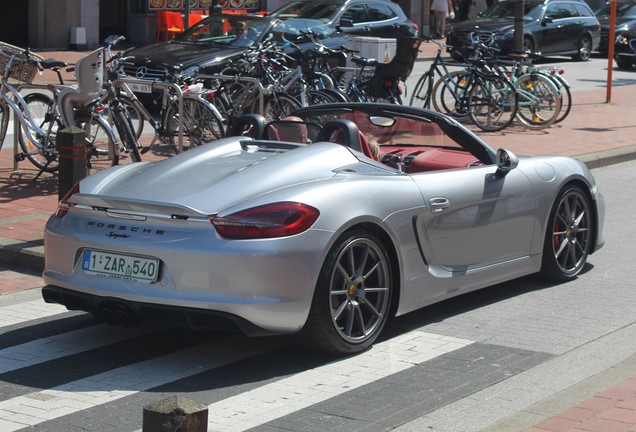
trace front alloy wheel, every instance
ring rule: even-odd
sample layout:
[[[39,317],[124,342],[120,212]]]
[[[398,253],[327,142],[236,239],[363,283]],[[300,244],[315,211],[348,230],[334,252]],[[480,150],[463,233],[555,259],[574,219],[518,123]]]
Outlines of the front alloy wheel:
[[[362,351],[368,347],[375,341],[387,320],[390,308],[392,289],[392,282],[389,258],[381,241],[374,235],[366,231],[356,230],[340,239],[331,250],[321,272],[314,296],[308,320],[300,334],[300,341],[311,348],[338,354],[350,354]]]
[[[592,245],[593,233],[592,209],[588,198],[581,188],[574,186],[563,190],[560,194],[550,215],[543,254],[543,260],[541,272],[547,278],[559,281],[565,281],[575,278],[580,272],[585,264]]]

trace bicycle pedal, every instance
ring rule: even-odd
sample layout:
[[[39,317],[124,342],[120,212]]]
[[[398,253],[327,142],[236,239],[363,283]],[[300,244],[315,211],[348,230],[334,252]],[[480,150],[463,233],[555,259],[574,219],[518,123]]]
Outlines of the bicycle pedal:
[[[140,147],[140,154],[145,154],[150,151],[151,147],[149,146],[147,147]]]
[[[14,156],[15,161],[18,162],[24,161],[26,158],[25,154],[23,153],[19,153]]]

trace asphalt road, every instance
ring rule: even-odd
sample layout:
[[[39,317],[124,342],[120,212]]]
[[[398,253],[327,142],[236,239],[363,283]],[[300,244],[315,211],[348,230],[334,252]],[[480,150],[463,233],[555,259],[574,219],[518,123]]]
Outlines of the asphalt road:
[[[177,394],[209,406],[209,431],[389,431],[519,431],[541,420],[540,403],[548,401],[551,410],[585,397],[593,388],[574,392],[579,384],[634,357],[636,350],[636,296],[633,289],[633,264],[636,253],[629,239],[636,237],[636,228],[632,221],[636,206],[625,187],[636,182],[636,163],[630,162],[593,170],[607,201],[606,246],[591,258],[583,275],[568,284],[554,285],[530,276],[444,302],[394,320],[373,349],[358,356],[342,359],[307,352],[294,345],[290,337],[248,338],[237,334],[203,333],[145,327],[126,329],[100,324],[86,314],[66,311],[60,306],[43,304],[38,288],[0,297],[0,430],[59,431],[80,430],[105,432],[141,430],[142,407]]]

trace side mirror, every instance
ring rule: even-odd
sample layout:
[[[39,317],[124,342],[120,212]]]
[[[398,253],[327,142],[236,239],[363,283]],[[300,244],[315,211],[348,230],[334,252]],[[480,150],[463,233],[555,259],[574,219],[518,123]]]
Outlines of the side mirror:
[[[501,148],[497,150],[496,159],[496,163],[499,171],[505,173],[509,172],[517,167],[519,163],[519,158],[512,152],[506,149],[501,149]]]
[[[541,25],[544,26],[548,24],[553,22],[553,19],[550,17],[544,17],[541,22]]]

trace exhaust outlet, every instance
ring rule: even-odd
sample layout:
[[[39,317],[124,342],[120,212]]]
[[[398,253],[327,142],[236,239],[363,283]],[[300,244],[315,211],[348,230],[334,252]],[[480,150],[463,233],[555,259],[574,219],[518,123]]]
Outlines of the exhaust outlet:
[[[135,310],[125,302],[120,300],[103,300],[98,305],[97,309],[98,311],[97,316],[112,325],[121,325],[127,327],[137,325],[139,324],[140,320]]]

